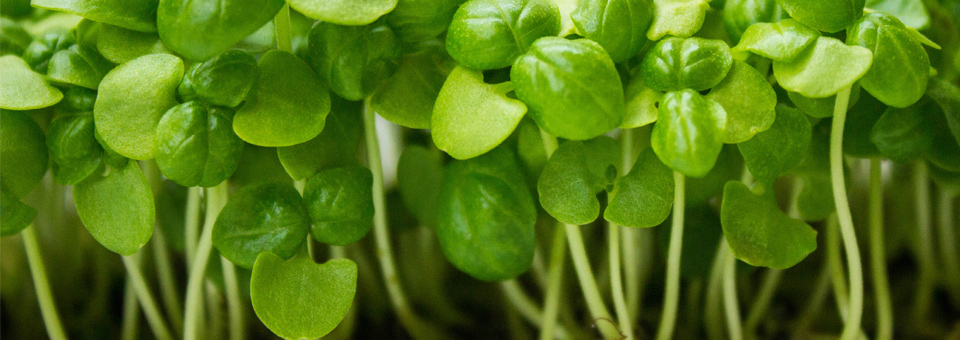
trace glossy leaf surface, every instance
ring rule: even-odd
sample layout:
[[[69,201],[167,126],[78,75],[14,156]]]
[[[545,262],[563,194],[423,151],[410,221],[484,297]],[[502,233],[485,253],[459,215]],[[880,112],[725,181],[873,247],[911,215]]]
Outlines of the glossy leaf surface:
[[[96,90],[102,78],[115,66],[103,57],[95,50],[89,47],[78,45],[74,45],[69,48],[55,53],[50,59],[47,70],[47,78],[58,83],[75,85],[84,87]]]
[[[665,95],[659,107],[657,123],[654,127],[651,141],[653,149],[657,154],[662,162],[672,169],[690,177],[704,177],[714,166],[723,144],[728,116],[720,104],[705,98],[690,89],[677,92],[670,92]]]
[[[353,26],[370,24],[382,16],[392,11],[398,5],[398,0],[327,0],[323,1],[305,0],[288,0],[290,7],[310,18],[341,25],[349,25]]]
[[[53,171],[57,182],[66,185],[73,185],[93,174],[101,164],[101,157],[103,153],[103,149],[95,137],[94,117],[90,112],[83,113],[59,114],[51,123],[48,134],[47,143],[51,158],[54,162]]]
[[[284,4],[284,0],[159,0],[159,8],[155,7],[159,34],[166,46],[187,58],[193,60],[202,61],[218,55],[260,28],[274,17]]]
[[[773,88],[762,74],[751,66],[741,61],[735,61],[733,67],[723,80],[705,97],[722,105],[727,115],[727,122],[724,142],[732,144],[743,142],[749,140],[755,135],[768,129],[774,122],[776,115],[777,96]]]
[[[373,178],[369,169],[356,165],[331,169],[322,171],[313,176],[305,185],[303,197],[304,203],[307,207],[311,222],[311,234],[313,238],[322,243],[343,246],[356,242],[365,236],[372,226],[374,211],[372,192]]]
[[[599,43],[607,51],[614,62],[620,62],[636,56],[647,42],[646,33],[653,19],[654,5],[652,0],[582,0],[576,10],[571,13],[571,18],[581,36]]]
[[[371,24],[363,26],[344,26],[322,22],[315,24],[310,31],[308,40],[309,56],[313,69],[329,84],[332,91],[347,100],[362,100],[374,93],[399,67],[400,46],[399,39],[382,19]]]
[[[109,173],[105,175],[95,174],[74,186],[73,193],[78,215],[86,228],[96,241],[111,251],[123,255],[131,255],[137,252],[152,236],[155,219],[155,211],[154,200],[149,183],[136,162],[128,162],[123,168],[110,168]]]
[[[560,15],[557,5],[548,0],[470,0],[461,6],[455,14],[447,32],[446,47],[449,54],[461,65],[468,68],[481,70],[501,68],[509,66],[537,40],[541,37],[558,35],[560,28]]]
[[[230,50],[204,62],[194,64],[185,72],[184,77],[178,89],[181,99],[187,101],[199,99],[211,104],[226,107],[236,107],[245,99],[259,76],[259,71],[256,59],[248,53],[238,50]]]
[[[776,0],[790,16],[802,23],[821,31],[832,32],[836,32],[844,29],[852,25],[863,13],[865,0]]]
[[[851,86],[868,72],[873,60],[873,56],[869,49],[858,46],[848,46],[836,39],[827,37],[819,37],[813,45],[809,47],[792,61],[788,62],[773,61],[773,67],[774,73],[780,85],[786,90],[799,93],[810,98],[822,98],[837,94],[842,89]]]
[[[27,110],[48,107],[57,103],[63,98],[63,94],[57,89],[48,84],[42,75],[33,71],[27,63],[19,57],[10,55],[0,57],[0,71],[3,75],[0,79],[0,108],[14,110]]]
[[[161,119],[157,128],[157,139],[156,162],[164,176],[186,187],[200,186],[205,187],[213,187],[230,177],[236,169],[245,143],[232,130],[232,112],[226,109],[208,107],[198,102],[192,101],[171,108]]]
[[[717,85],[722,81],[732,66],[733,60],[730,50],[724,41],[699,38],[667,38],[656,44],[645,56],[641,65],[646,85],[653,89],[666,92],[687,89],[702,91]]]
[[[404,42],[417,42],[429,40],[439,36],[446,31],[451,22],[456,11],[465,0],[399,0],[393,10],[386,15],[386,20],[388,24]]]
[[[453,66],[449,58],[442,54],[446,52],[430,50],[405,56],[401,58],[399,67],[394,75],[373,95],[370,105],[380,116],[392,122],[402,126],[417,129],[429,129],[431,125],[431,118],[437,98],[444,83]]]
[[[747,28],[739,42],[732,50],[737,51],[748,51],[773,60],[784,62],[792,61],[821,36],[820,32],[792,19],[786,19],[775,23],[758,23]]]
[[[655,12],[649,29],[646,34],[648,39],[652,41],[656,41],[661,39],[666,36],[689,37],[693,35],[701,29],[705,20],[707,11],[710,7],[709,2],[702,0],[653,0]]]
[[[865,6],[870,9],[880,12],[887,13],[896,17],[907,26],[918,30],[922,30],[928,27],[931,21],[930,14],[925,5],[922,1],[902,0],[867,0]]]
[[[736,258],[754,266],[760,266],[781,269],[789,268],[797,264],[817,248],[817,232],[806,223],[788,217],[773,202],[754,194],[743,183],[731,181],[725,187],[721,212],[721,221],[726,239]]]
[[[549,214],[562,223],[577,225],[589,224],[598,218],[601,206],[597,196],[600,192],[612,190],[618,174],[617,166],[620,162],[620,146],[614,139],[603,136],[596,139],[585,141],[566,141],[550,157],[545,166],[537,184],[540,203]]]
[[[812,127],[808,119],[801,111],[783,106],[777,106],[776,111],[776,120],[769,129],[756,135],[751,139],[739,144],[739,149],[752,176],[760,183],[771,185],[782,174],[800,164],[809,149],[812,136]]]
[[[609,203],[604,212],[604,219],[618,225],[633,227],[654,227],[664,222],[669,215],[673,204],[675,186],[672,171],[660,161],[652,150],[648,148],[641,153],[632,170],[625,176],[617,179],[613,189],[609,194]]]
[[[361,136],[361,118],[362,102],[351,102],[332,95],[332,103],[330,112],[327,116],[323,131],[316,137],[306,142],[291,146],[277,148],[277,154],[281,163],[288,174],[295,180],[301,180],[311,177],[318,171],[323,169],[356,164],[358,147]]]
[[[928,55],[919,41],[915,40],[908,32],[908,28],[893,16],[881,13],[871,13],[862,17],[849,31],[846,43],[870,49],[874,56],[872,67],[863,77],[860,83],[863,88],[886,105],[902,108],[915,104],[925,93],[931,66]]]
[[[157,32],[157,8],[159,0],[31,0],[31,6],[70,13],[95,21],[123,27],[129,29],[144,32]]]
[[[31,192],[40,182],[47,170],[48,163],[47,148],[44,133],[34,119],[28,113],[15,112],[0,110],[0,161],[3,165],[0,169],[0,181],[5,189],[19,200]]]

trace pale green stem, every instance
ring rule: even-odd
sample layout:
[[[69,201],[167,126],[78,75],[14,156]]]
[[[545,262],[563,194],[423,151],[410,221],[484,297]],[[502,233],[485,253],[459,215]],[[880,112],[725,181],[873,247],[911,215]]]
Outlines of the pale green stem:
[[[523,290],[515,279],[501,282],[500,285],[502,290],[510,303],[519,314],[530,323],[538,328],[542,328],[544,318],[543,313],[540,308]],[[557,339],[567,339],[568,335],[564,329],[558,326],[555,332]]]
[[[42,317],[48,336],[53,340],[63,340],[67,338],[56,309],[56,305],[51,291],[37,236],[33,226],[31,225],[21,231],[29,267],[41,312]]]
[[[766,315],[780,281],[782,274],[782,270],[770,268],[765,274],[763,282],[759,293],[751,306],[748,316],[744,325],[744,334],[751,338],[756,338],[756,329]]]
[[[724,255],[724,266],[723,289],[724,308],[726,315],[728,332],[730,340],[743,340],[743,335],[741,324],[741,319],[736,286],[736,259],[733,254],[727,243],[723,241]]]
[[[229,328],[230,340],[241,340],[245,338],[244,310],[240,295],[240,291],[235,267],[232,262],[221,256],[220,258],[223,271],[224,284],[226,291],[226,298],[228,307],[229,319]]]
[[[555,330],[557,327],[557,316],[559,311],[564,271],[564,262],[566,255],[566,234],[564,230],[557,225],[555,229],[553,242],[551,246],[550,262],[548,272],[549,276],[545,296],[543,323],[540,335],[540,340],[549,340],[554,339]]]
[[[844,129],[851,89],[848,87],[843,89],[837,94],[832,125],[830,151],[830,163],[833,191],[841,235],[847,257],[851,289],[850,296],[848,317],[841,338],[845,340],[854,340],[859,334],[863,309],[864,287],[861,257],[846,192],[844,175],[842,147]]]
[[[808,299],[809,303],[805,308],[799,319],[800,320],[794,330],[793,339],[804,338],[810,325],[819,314],[826,299],[830,291],[831,285],[831,269],[829,265],[825,265],[822,269],[817,281],[814,291]]]
[[[914,171],[914,182],[916,193],[915,201],[917,230],[917,241],[916,250],[918,254],[919,266],[919,276],[914,300],[913,319],[914,327],[922,327],[927,321],[933,296],[937,272],[933,251],[933,249],[930,192],[929,175],[926,163],[921,161],[916,164]]]
[[[611,291],[614,302],[614,306],[620,328],[626,339],[633,339],[634,335],[631,318],[628,311],[623,289],[623,281],[621,272],[620,231],[623,227],[610,223],[608,227],[609,260],[611,280]]]
[[[954,198],[945,190],[940,190],[938,197],[938,226],[941,257],[943,261],[944,273],[944,278],[948,287],[948,292],[950,292],[956,304],[960,307],[960,253],[958,255],[956,230],[957,226],[954,214]]]
[[[140,310],[139,303],[136,297],[136,293],[131,280],[128,277],[125,282],[125,287],[123,305],[123,313],[121,331],[121,340],[137,340],[139,331],[139,322]]]
[[[673,213],[669,245],[667,261],[665,288],[664,307],[657,334],[657,340],[663,340],[671,339],[675,326],[679,299],[680,281],[680,269],[684,223],[685,203],[685,176],[675,170],[674,174],[675,188],[675,195],[673,207]]]
[[[573,263],[589,311],[594,320],[595,324],[605,339],[618,339],[623,337],[619,330],[614,327],[614,322],[605,305],[602,297],[600,293],[587,256],[579,225],[564,224]]]
[[[832,216],[827,220],[826,231],[826,257],[831,270],[832,286],[836,304],[841,318],[845,323],[848,318],[848,303],[849,303],[843,265],[841,257],[840,244],[840,238],[836,216]]]
[[[627,314],[632,317],[631,322],[637,322],[640,308],[641,282],[640,257],[641,230],[634,228],[623,228],[622,243],[623,266],[625,279],[624,281],[626,294],[627,308]]]
[[[704,321],[708,338],[712,340],[717,340],[724,339],[723,331],[724,327],[721,314],[721,306],[724,270],[725,248],[726,239],[721,239],[717,247],[711,268],[710,275],[707,285],[707,295],[705,305],[705,316]]]
[[[202,317],[202,308],[204,275],[212,248],[212,232],[214,223],[226,202],[227,190],[227,181],[207,190],[207,207],[203,230],[197,249],[197,252],[191,262],[187,285],[183,339],[188,340],[195,340],[199,335],[198,323]]]
[[[138,299],[148,323],[156,339],[161,340],[174,340],[163,319],[162,315],[152,294],[145,280],[137,260],[132,256],[123,256],[122,259]]]
[[[181,332],[183,327],[183,312],[182,307],[177,290],[176,278],[173,272],[168,245],[162,232],[155,232],[152,237],[153,243],[152,248],[156,266],[162,299],[167,316],[171,320],[171,324],[175,332]]]
[[[218,340],[222,339],[224,323],[223,321],[222,302],[223,299],[218,287],[209,280],[206,280],[204,293],[207,306],[209,306],[209,318],[210,322],[204,329],[207,335],[205,339],[208,340]]]
[[[877,310],[877,340],[888,340],[892,338],[893,330],[893,322],[892,305],[887,274],[884,237],[883,185],[880,159],[870,159],[870,196],[869,200],[870,230],[870,252],[875,295]]]
[[[185,212],[185,254],[187,259],[193,259],[196,253],[197,243],[199,239],[200,219],[200,187],[192,187],[188,189]],[[188,269],[192,263],[188,260],[187,263]]]
[[[289,5],[285,3],[281,10],[277,14],[274,19],[276,39],[278,50],[293,53],[290,20]]]

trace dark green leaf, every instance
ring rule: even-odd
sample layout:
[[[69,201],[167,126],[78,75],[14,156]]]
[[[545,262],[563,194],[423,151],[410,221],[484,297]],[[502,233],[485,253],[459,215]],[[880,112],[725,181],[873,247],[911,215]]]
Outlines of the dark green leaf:
[[[732,66],[733,60],[730,50],[725,42],[718,40],[698,38],[667,38],[656,44],[645,56],[642,63],[643,74],[646,85],[653,89],[666,92],[687,89],[701,91],[714,87],[722,81]]]
[[[259,72],[256,59],[249,54],[240,50],[231,50],[221,54],[202,63],[196,63],[187,70],[178,89],[180,97],[185,101],[200,99],[210,104],[228,107],[236,107],[244,100],[259,76]]]
[[[880,102],[868,93],[863,93],[858,103],[848,110],[847,115],[844,132],[843,151],[846,155],[862,158],[869,158],[881,155],[876,146],[871,139],[871,132],[875,124],[887,109],[887,106]]]
[[[405,55],[401,60],[396,73],[373,95],[370,105],[382,117],[401,126],[418,129],[429,129],[431,125],[431,118],[436,100],[453,64],[445,52],[433,49],[417,53]]]
[[[539,38],[549,36],[557,36],[560,31],[560,15],[557,5],[547,0],[469,0],[457,10],[449,27],[446,39],[446,48],[449,54],[461,65],[468,68],[483,70],[501,68],[509,66],[529,48]]]
[[[0,110],[0,165],[0,181],[6,189],[19,200],[31,192],[40,182],[47,170],[48,163],[47,148],[43,131],[30,115],[25,113]],[[3,78],[9,77],[5,72]]]
[[[721,212],[721,221],[725,237],[735,257],[751,265],[782,269],[790,268],[798,263],[817,248],[816,231],[804,222],[790,218],[779,209],[774,202],[754,194],[742,183],[732,180],[725,187]]]
[[[436,38],[446,31],[452,20],[455,12],[465,0],[399,0],[393,10],[385,16],[386,20],[403,42],[420,42]]]
[[[881,154],[898,163],[906,163],[927,153],[932,145],[934,128],[919,105],[914,105],[903,109],[893,108],[888,108],[884,114],[875,123],[870,134],[870,140],[874,143]]]
[[[20,23],[7,17],[6,16],[9,10],[4,0],[3,4],[4,10],[4,16],[0,18],[0,55],[5,55],[9,54],[16,55],[21,55],[33,39]]]
[[[361,136],[361,118],[362,102],[353,102],[345,100],[336,96],[332,96],[332,103],[330,112],[327,116],[323,131],[316,137],[306,142],[291,146],[277,148],[277,155],[287,173],[295,180],[301,180],[311,177],[319,170],[350,165],[357,163],[357,152]]]
[[[776,109],[776,120],[770,129],[760,133],[750,140],[739,144],[739,149],[743,156],[751,175],[759,182],[769,186],[782,174],[800,164],[809,149],[812,136],[812,127],[806,116],[801,111],[778,105]]]
[[[60,114],[52,121],[49,130],[47,142],[51,158],[54,162],[53,171],[57,182],[66,185],[75,185],[92,174],[100,167],[103,150],[95,136],[94,118],[90,112],[80,113]]]
[[[385,20],[379,20],[366,26],[343,26],[325,22],[316,23],[310,31],[308,39],[309,59],[314,70],[329,84],[332,91],[347,100],[362,100],[371,95],[391,77],[399,66],[400,48],[399,38],[386,24]]]
[[[0,190],[0,237],[4,237],[14,235],[18,233],[29,226],[32,221],[37,214],[36,210],[20,201],[15,195],[11,193],[3,186]]]
[[[566,141],[558,148],[549,159],[538,181],[539,201],[546,211],[560,222],[576,225],[588,224],[596,220],[600,212],[600,203],[596,196],[600,192],[613,189],[614,181],[617,177],[620,160],[620,145],[610,137],[602,136],[598,138],[582,142],[578,141]]]
[[[373,178],[370,170],[358,165],[331,169],[322,171],[313,176],[306,184],[304,191],[303,198],[312,222],[311,231],[313,238],[322,243],[343,246],[356,242],[365,236],[371,228],[374,214],[374,208],[372,194]]]
[[[95,240],[109,250],[122,255],[131,255],[137,252],[152,236],[155,219],[155,208],[153,195],[148,182],[136,162],[129,162],[121,168],[109,168],[106,175],[94,174],[74,186],[73,196],[79,218]]]
[[[213,187],[230,177],[236,169],[245,143],[232,131],[232,112],[227,109],[208,107],[198,102],[192,101],[171,108],[161,119],[157,128],[157,139],[156,162],[164,176],[186,187],[200,186],[205,187]]]
[[[790,16],[798,21],[821,31],[833,33],[844,29],[852,25],[863,13],[865,0],[776,0]]]
[[[664,222],[669,215],[673,204],[675,186],[672,171],[661,163],[652,149],[648,148],[641,153],[632,170],[625,176],[618,179],[609,195],[609,204],[604,212],[604,219],[618,225],[633,227],[654,227]]]
[[[411,145],[405,147],[400,157],[397,169],[397,185],[404,204],[413,214],[422,225],[435,228],[438,208],[438,201],[443,181],[443,165],[441,153],[416,145]]]
[[[578,30],[579,34],[600,44],[607,51],[614,62],[620,62],[636,56],[647,42],[646,33],[653,18],[654,10],[653,0],[582,0],[576,10],[571,13],[571,18]]]

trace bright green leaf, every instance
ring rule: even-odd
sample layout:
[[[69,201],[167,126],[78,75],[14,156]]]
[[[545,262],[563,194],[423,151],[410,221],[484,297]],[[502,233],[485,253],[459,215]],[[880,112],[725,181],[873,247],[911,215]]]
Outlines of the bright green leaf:
[[[928,56],[920,42],[913,39],[905,26],[892,16],[880,13],[871,13],[864,16],[852,27],[848,30],[847,40],[848,44],[867,48],[873,52],[873,65],[860,81],[861,87],[885,104],[900,108],[915,104],[925,93],[929,77],[931,64]]]
[[[670,92],[665,95],[659,107],[657,123],[654,127],[651,141],[653,149],[664,163],[672,169],[690,177],[700,178],[705,176],[713,167],[722,148],[727,120],[727,114],[720,104],[705,98],[690,89],[677,92]]]
[[[631,73],[631,77],[625,89],[625,112],[623,121],[619,127],[628,129],[644,126],[655,122],[657,118],[658,104],[662,97],[662,93],[647,87],[641,74],[643,68],[637,67]]]
[[[107,60],[98,52],[92,48],[80,45],[74,45],[67,49],[56,52],[50,59],[47,69],[47,77],[52,81],[60,83],[80,86],[96,90],[103,77],[115,66]]]
[[[792,61],[788,62],[773,61],[773,68],[778,83],[786,90],[799,93],[810,98],[825,98],[836,94],[842,89],[851,86],[868,72],[873,60],[873,56],[869,49],[858,46],[848,46],[836,39],[827,37],[819,37],[816,42]]]
[[[103,149],[95,137],[94,117],[89,111],[82,113],[60,113],[51,123],[48,134],[47,143],[51,158],[54,162],[53,171],[57,182],[66,185],[75,185],[92,174],[100,167]]]
[[[398,0],[326,0],[322,1],[308,0],[288,0],[290,7],[310,18],[339,25],[348,25],[352,26],[365,25],[372,23],[382,16],[392,11],[398,5]]]
[[[282,0],[159,0],[159,7],[154,5],[160,37],[166,46],[188,59],[202,61],[218,55],[260,28],[274,17],[284,4]]]
[[[470,0],[461,6],[455,14],[449,28],[446,39],[446,48],[451,57],[464,67],[482,70],[508,67],[530,47],[539,38],[547,36],[557,36],[560,30],[560,15],[557,5],[549,0]]]
[[[742,183],[732,180],[725,187],[721,212],[721,221],[725,237],[735,257],[751,265],[782,269],[790,268],[805,258],[817,248],[817,232],[806,223],[790,218],[779,209],[774,202],[754,194]]]
[[[228,109],[209,107],[194,100],[171,108],[161,119],[157,128],[157,139],[156,162],[164,176],[186,187],[200,186],[205,187],[213,187],[230,177],[236,169],[245,143],[232,131],[232,112]]]
[[[308,39],[309,59],[313,68],[321,78],[325,80],[333,92],[347,100],[362,100],[370,96],[390,78],[398,70],[400,53],[400,40],[386,24],[385,20],[379,20],[368,25],[360,26],[346,26],[323,22],[315,24],[309,33]]]
[[[114,63],[121,64],[147,54],[157,54],[161,53],[170,54],[174,53],[160,40],[160,36],[156,33],[148,33],[136,31],[117,26],[106,24],[90,22],[92,25],[96,25],[96,32],[93,38],[95,42],[92,47],[96,47],[103,57]],[[78,27],[78,36],[80,31],[79,25]]]
[[[636,56],[647,42],[646,33],[653,19],[654,5],[652,0],[582,0],[576,10],[572,12],[571,17],[578,30],[579,34],[600,44],[607,51],[614,62],[620,62]]]
[[[725,42],[718,40],[698,38],[668,38],[661,41],[646,54],[641,65],[645,82],[652,89],[666,92],[687,89],[702,91],[714,87],[722,81],[732,66],[733,60],[729,47]]]
[[[597,196],[599,192],[612,190],[618,174],[618,164],[620,164],[620,145],[610,137],[602,136],[598,138],[582,142],[578,141],[566,141],[558,148],[549,159],[540,177],[537,185],[540,203],[547,212],[560,222],[575,225],[589,224],[598,218],[601,206]]]
[[[79,218],[95,240],[111,251],[124,255],[131,255],[137,252],[152,236],[155,219],[154,199],[149,183],[136,162],[128,162],[123,168],[109,168],[109,173],[105,175],[95,174],[74,186],[73,196]]]
[[[782,11],[775,0],[727,0],[723,7],[723,16],[724,28],[734,43],[740,42],[746,31],[750,31],[750,27],[754,26],[758,24],[765,25],[771,25],[767,23],[777,22],[783,15]]]
[[[727,115],[727,122],[724,142],[731,144],[743,142],[748,140],[758,133],[765,131],[773,124],[776,116],[777,97],[773,88],[762,74],[751,66],[741,61],[735,61],[733,67],[723,80],[705,97],[722,105]]]
[[[455,12],[465,0],[399,0],[393,10],[386,15],[386,20],[388,24],[404,42],[419,42],[436,38],[446,31],[452,20]]]
[[[649,29],[646,34],[648,39],[652,41],[656,41],[666,36],[689,37],[698,32],[701,28],[705,20],[707,11],[710,7],[709,2],[704,0],[653,0],[655,10],[652,22]]]
[[[609,204],[604,212],[604,219],[618,225],[633,227],[654,227],[664,222],[669,215],[673,204],[675,185],[672,171],[662,163],[651,149],[647,148],[640,155],[632,170],[625,176],[617,179],[613,189],[609,194]]]
[[[33,71],[28,64],[17,56],[7,55],[0,58],[0,71],[3,75],[0,79],[0,108],[14,110],[28,110],[49,107],[59,102],[64,97],[61,92],[47,83],[43,76]]]
[[[798,21],[821,31],[825,31],[831,33],[840,31],[852,25],[863,13],[865,0],[776,0],[789,15]]]
[[[734,51],[748,51],[767,58],[783,62],[792,61],[821,36],[820,32],[792,19],[786,19],[775,23],[758,23],[747,28],[738,45],[733,48]]]
[[[930,24],[930,15],[922,1],[908,0],[867,0],[865,6],[870,9],[896,16],[902,22],[909,27],[920,30],[927,28]]]
[[[157,8],[159,0],[31,0],[31,6],[75,14],[90,20],[123,27],[129,29],[144,32],[157,32]]]
[[[307,181],[303,194],[303,199],[308,211],[312,223],[311,228],[311,235],[319,242],[332,245],[344,246],[356,242],[365,236],[371,228],[374,215],[374,209],[372,192],[373,178],[369,169],[356,165],[352,166],[330,169],[319,172]]]

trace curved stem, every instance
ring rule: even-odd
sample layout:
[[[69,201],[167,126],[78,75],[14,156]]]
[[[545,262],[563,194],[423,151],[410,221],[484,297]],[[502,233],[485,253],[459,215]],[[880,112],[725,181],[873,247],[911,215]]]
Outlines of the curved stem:
[[[632,324],[632,319],[629,314],[626,301],[624,295],[620,259],[621,254],[620,249],[620,231],[623,227],[610,223],[608,226],[609,259],[611,280],[611,290],[614,302],[614,307],[616,312],[619,325],[626,339],[633,339],[634,335]]]
[[[564,260],[566,256],[566,235],[565,230],[558,225],[555,229],[553,242],[551,246],[550,262],[548,272],[549,278],[545,298],[543,319],[543,323],[539,340],[549,340],[554,339],[554,335],[557,323],[557,317],[560,305],[560,297],[563,280],[564,270]]]
[[[188,340],[198,339],[198,323],[202,317],[202,309],[200,304],[202,300],[204,276],[212,247],[212,232],[214,223],[226,202],[227,190],[227,182],[223,182],[217,186],[208,190],[206,213],[203,231],[198,244],[197,251],[191,262],[187,286],[183,339]]]
[[[738,299],[736,287],[736,259],[731,251],[727,242],[723,242],[724,256],[724,267],[723,288],[724,308],[727,318],[727,326],[730,340],[743,340],[743,335],[741,324],[741,319]]]
[[[134,340],[138,339],[140,310],[139,305],[133,285],[130,279],[126,278],[123,305],[123,313],[121,331],[121,340]]]
[[[832,124],[830,150],[830,164],[833,192],[842,239],[847,257],[850,274],[850,296],[848,317],[841,338],[845,340],[855,339],[859,335],[863,307],[864,289],[862,265],[854,227],[846,192],[843,165],[842,145],[844,128],[851,89],[848,87],[843,89],[837,94]]]
[[[680,268],[682,245],[684,216],[685,210],[685,179],[683,174],[674,171],[675,193],[670,239],[667,262],[667,267],[665,289],[664,307],[657,335],[657,340],[666,340],[671,338],[674,330],[679,299],[680,279]]]
[[[945,270],[944,275],[948,290],[953,297],[956,305],[960,306],[960,255],[957,248],[956,226],[957,226],[954,215],[954,197],[949,194],[946,190],[940,190],[938,197],[938,226],[941,256]]]
[[[167,316],[170,320],[175,332],[182,332],[183,324],[183,312],[182,307],[177,290],[176,279],[172,268],[169,250],[164,236],[162,232],[155,232],[153,235],[153,243],[152,248],[160,286],[161,296]]]
[[[134,257],[139,255],[122,256],[123,262],[131,282],[148,323],[155,337],[159,340],[173,340],[171,333],[165,324],[157,303],[149,289],[142,272],[137,261]]]
[[[63,340],[67,339],[66,335],[57,312],[55,302],[50,287],[37,236],[33,226],[31,225],[21,231],[30,271],[39,304],[42,317],[48,336],[53,340]]]
[[[225,286],[229,317],[229,335],[231,340],[240,340],[245,338],[245,329],[243,307],[241,300],[235,266],[228,260],[221,256],[220,258],[223,271],[224,285]]]
[[[199,240],[200,218],[200,187],[192,187],[188,189],[185,212],[185,252],[188,268],[193,264],[188,259],[193,259],[196,253],[198,238]]]
[[[884,232],[883,188],[880,159],[872,159],[870,163],[870,196],[869,200],[870,242],[870,255],[877,310],[877,340],[890,340],[893,333],[893,321],[892,306],[886,266]]]
[[[278,50],[293,53],[290,21],[289,4],[285,4],[275,17],[274,21],[276,38]]]
[[[765,274],[763,282],[760,291],[751,307],[744,325],[744,334],[751,338],[756,338],[756,329],[768,310],[780,281],[782,274],[782,270],[770,268]]]
[[[595,324],[605,339],[617,339],[623,337],[616,328],[607,308],[600,293],[591,268],[582,237],[580,226],[565,224],[565,229],[574,266],[589,311],[595,322]]]
[[[928,169],[925,162],[917,162],[914,171],[914,182],[916,193],[915,201],[918,242],[916,246],[919,264],[919,276],[914,300],[913,321],[915,327],[922,327],[926,321],[932,300],[937,277],[933,251],[930,192]]]
[[[500,284],[502,290],[510,303],[521,316],[529,322],[538,328],[542,328],[544,321],[544,315],[540,308],[523,290],[515,279],[504,281]],[[566,331],[561,327],[557,326],[555,333],[557,339],[564,339],[568,338]]]

